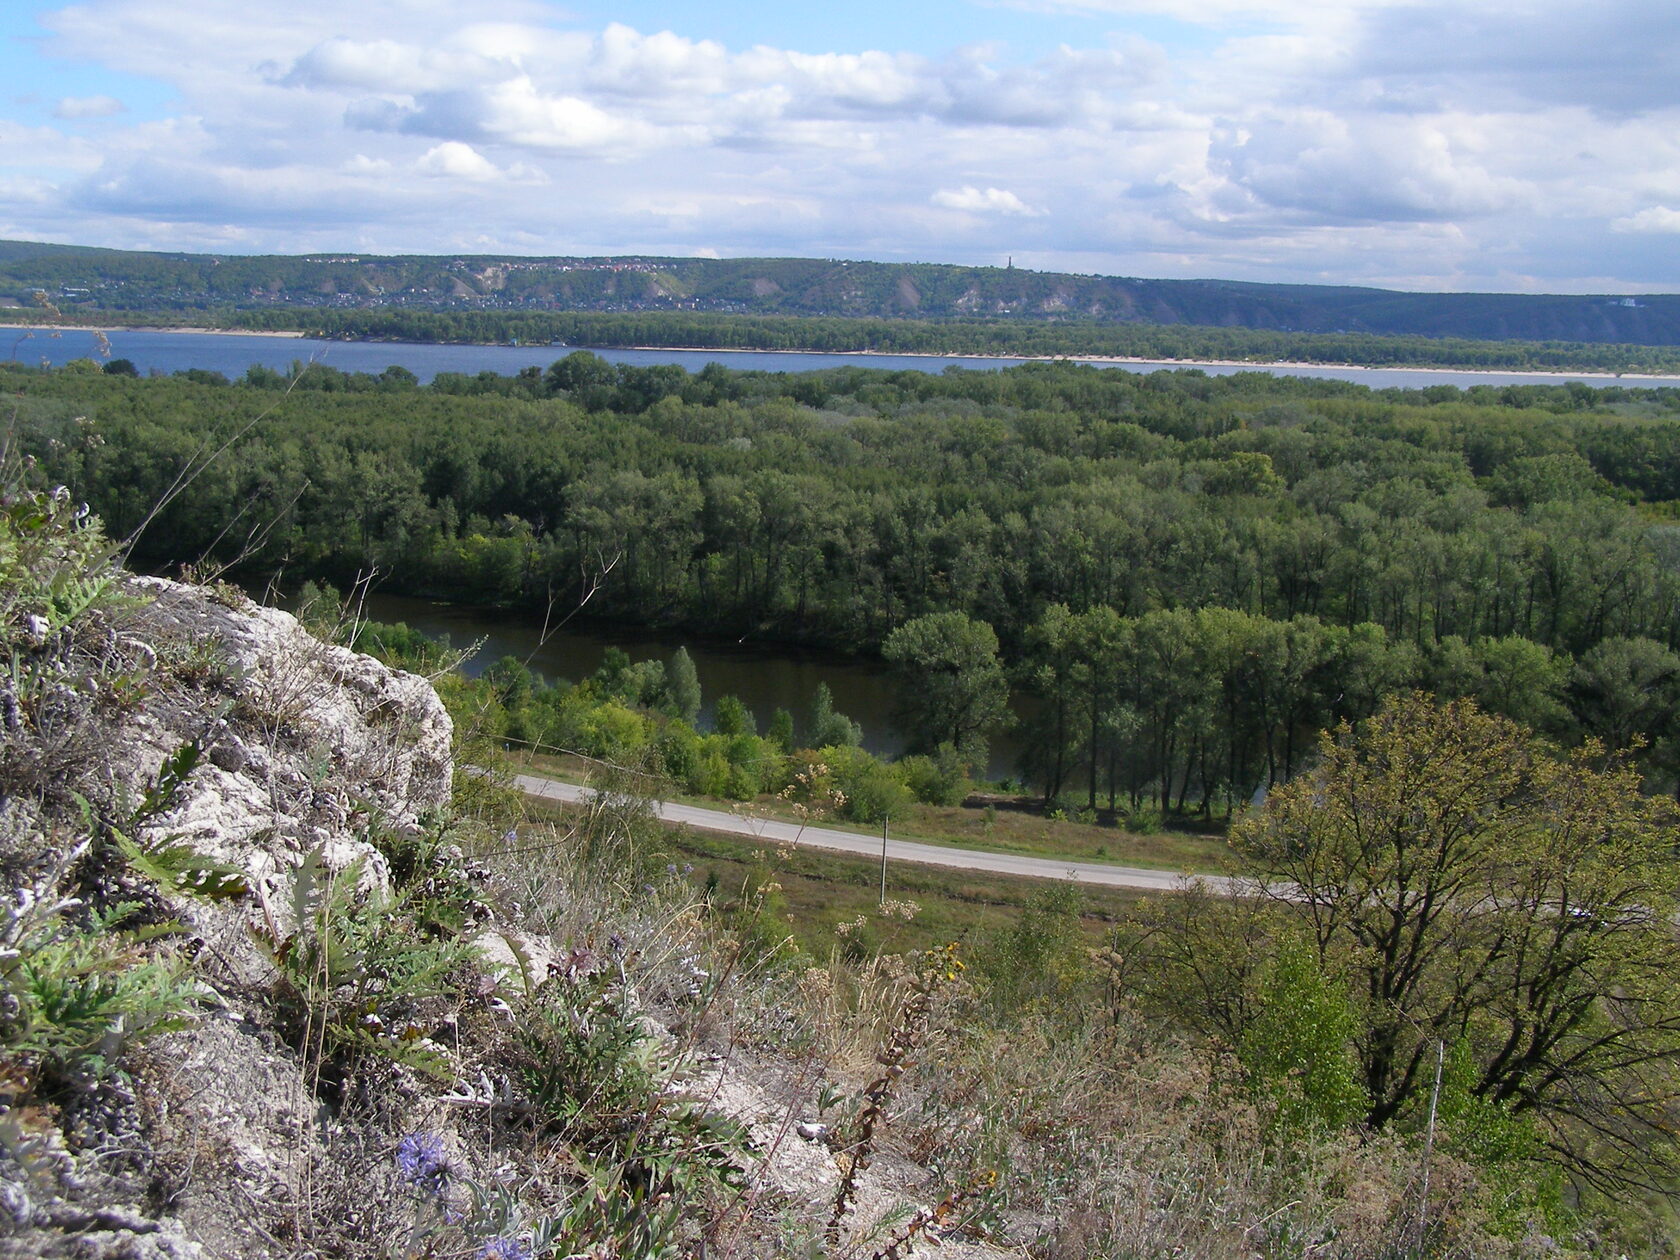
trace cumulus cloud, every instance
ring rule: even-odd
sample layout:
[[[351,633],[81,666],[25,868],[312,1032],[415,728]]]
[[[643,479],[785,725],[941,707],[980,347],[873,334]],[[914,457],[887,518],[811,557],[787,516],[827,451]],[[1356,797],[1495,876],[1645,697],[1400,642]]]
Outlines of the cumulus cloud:
[[[1253,119],[1237,130],[1216,132],[1210,151],[1210,169],[1262,203],[1327,218],[1363,220],[1441,220],[1489,214],[1507,206],[1528,191],[1521,181],[1489,171],[1465,136],[1457,135],[1451,119],[1414,120],[1379,117],[1355,121],[1317,111],[1301,111]]]
[[[1634,214],[1613,220],[1611,224],[1612,230],[1625,233],[1652,234],[1680,234],[1680,211],[1664,206],[1647,208]]]
[[[464,83],[487,83],[510,77],[518,71],[509,62],[465,52],[423,48],[386,39],[359,41],[338,37],[317,44],[296,61],[280,81],[289,86],[381,92],[408,93],[439,90]]]
[[[497,166],[471,146],[455,141],[445,141],[427,150],[414,164],[414,170],[423,176],[477,183],[496,181],[520,183],[543,183],[547,180],[540,170],[523,163],[516,163],[505,169]]]
[[[449,141],[430,148],[416,163],[416,169],[424,175],[474,181],[486,181],[496,179],[500,173],[495,165],[486,159],[470,146],[459,142]]]
[[[981,190],[969,184],[957,189],[941,189],[930,198],[932,204],[943,208],[973,213],[991,213],[1015,216],[1033,217],[1045,213],[1026,204],[1013,192],[991,186]]]
[[[104,94],[86,97],[64,97],[55,103],[52,113],[55,118],[66,120],[76,120],[109,117],[126,112],[126,106],[118,99]]]
[[[395,106],[458,116],[467,97],[523,96],[558,104],[571,114],[582,100],[606,112],[634,108],[646,122],[702,125],[721,142],[760,133],[768,120],[936,119],[960,124],[1026,126],[1106,125],[1146,87],[1163,82],[1167,72],[1163,50],[1138,39],[1105,50],[1063,48],[1030,64],[998,67],[979,50],[966,48],[941,59],[875,50],[858,53],[811,53],[759,45],[734,54],[715,41],[687,39],[667,31],[647,35],[615,22],[593,38],[541,38],[522,42],[506,27],[475,27],[443,47],[430,49],[385,39],[359,42],[340,37],[317,44],[274,78],[291,88],[369,94],[351,108],[355,125],[369,125]]]
[[[381,101],[350,112],[349,118],[358,126],[437,138],[500,143],[520,148],[624,157],[660,144],[660,130],[633,118],[615,115],[576,95],[543,93],[526,75],[486,87],[423,94],[408,108]]]
[[[54,62],[130,75],[109,97],[54,98],[47,88],[0,130],[17,196],[13,229],[157,247],[169,240],[247,239],[257,248],[505,249],[534,252],[720,252],[1033,261],[1085,271],[1480,287],[1573,288],[1620,276],[1617,291],[1637,291],[1680,269],[1656,256],[1680,210],[1680,7],[1631,0],[1127,0],[1013,0],[1043,36],[1030,52],[1003,39],[943,47],[909,24],[842,47],[725,43],[698,6],[677,30],[583,23],[553,0],[502,0],[465,15],[458,0],[298,0],[266,7],[226,0],[40,0]],[[1003,0],[982,0],[961,37],[984,40]],[[38,127],[50,109],[63,120],[104,118],[98,127]],[[127,84],[152,79],[152,97]]]

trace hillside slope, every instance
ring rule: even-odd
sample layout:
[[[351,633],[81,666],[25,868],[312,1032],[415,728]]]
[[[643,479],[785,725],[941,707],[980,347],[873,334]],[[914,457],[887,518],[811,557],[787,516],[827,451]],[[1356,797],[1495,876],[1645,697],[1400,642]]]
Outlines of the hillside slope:
[[[291,257],[146,253],[0,240],[0,300],[27,306],[39,290],[67,312],[218,309],[427,309],[454,311],[685,311],[760,315],[1094,322],[1101,324],[1187,325],[1284,331],[1671,346],[1680,344],[1680,295],[1554,295],[1410,293],[1368,288],[1125,278],[988,267],[786,258],[705,259],[652,257],[386,256],[352,254]]]
[[[489,1260],[694,1256],[727,1228],[725,1255],[778,1256],[790,1235],[829,1241],[818,1254],[853,1254],[861,1238],[910,1240],[953,1222],[931,1171],[889,1151],[833,1145],[812,1094],[825,1079],[789,1056],[738,1045],[717,1021],[745,989],[694,918],[691,892],[650,885],[627,901],[617,889],[638,879],[636,802],[617,796],[566,830],[538,824],[495,832],[471,809],[497,793],[481,774],[453,787],[452,721],[429,683],[317,638],[286,613],[254,606],[233,590],[127,576],[68,494],[23,490],[14,480],[0,489],[0,839],[0,1256],[10,1260],[278,1260],[282,1257],[471,1256]],[[982,1260],[999,1252],[951,1237],[945,1255]],[[575,838],[597,855],[589,871],[565,860]],[[915,985],[881,990],[888,1013]]]

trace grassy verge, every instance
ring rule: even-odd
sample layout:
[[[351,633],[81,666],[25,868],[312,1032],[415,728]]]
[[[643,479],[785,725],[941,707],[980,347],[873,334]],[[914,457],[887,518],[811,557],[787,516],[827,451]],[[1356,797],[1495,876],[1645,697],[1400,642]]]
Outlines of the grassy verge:
[[[890,832],[895,839],[1000,853],[1171,870],[1219,871],[1227,847],[1222,836],[1173,831],[1146,834],[1070,819],[1048,819],[1010,798],[1001,798],[989,808],[982,802],[949,807],[916,804],[906,816],[893,818]],[[747,804],[673,793],[668,800],[722,811],[738,807],[755,817],[801,821],[788,803],[767,795]],[[510,763],[522,770],[573,782],[583,782],[591,766],[580,758],[509,753]],[[817,826],[879,837],[880,829],[824,817]]]
[[[832,949],[866,956],[880,949],[897,952],[957,941],[968,942],[1009,927],[1047,885],[1042,880],[896,862],[888,866],[887,913],[880,903],[880,866],[877,861],[796,846],[782,846],[676,826],[667,840],[671,862],[683,869],[723,913],[751,902],[766,883],[776,886],[763,897],[762,914],[784,924],[801,949],[822,958]],[[1082,921],[1093,945],[1104,942],[1113,923],[1126,916],[1144,894],[1131,890],[1081,885]],[[565,814],[571,807],[531,797],[526,803],[532,814]],[[917,908],[905,918],[907,901]]]

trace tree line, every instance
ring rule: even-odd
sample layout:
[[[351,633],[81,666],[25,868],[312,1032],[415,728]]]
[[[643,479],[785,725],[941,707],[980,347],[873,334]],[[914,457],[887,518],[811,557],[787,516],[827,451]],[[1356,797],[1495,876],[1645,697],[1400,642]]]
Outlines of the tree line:
[[[290,374],[255,368],[236,384],[203,372],[147,381],[80,365],[53,372],[4,370],[21,441],[52,478],[76,488],[149,566],[205,561],[346,581],[373,569],[395,590],[536,610],[585,604],[587,615],[876,654],[909,622],[953,613],[994,636],[996,659],[1042,700],[1030,719],[1034,784],[1108,806],[1223,811],[1298,770],[1320,726],[1372,712],[1383,693],[1420,684],[1467,696],[1572,740],[1590,732],[1640,752],[1655,782],[1672,783],[1673,658],[1680,645],[1680,392],[1543,386],[1395,391],[1264,375],[1124,374],[1060,364],[934,374],[850,368],[800,374],[622,366],[574,353],[543,373],[440,377],[428,389],[400,370],[357,376],[300,364]],[[958,725],[924,746],[970,744],[987,724]]]

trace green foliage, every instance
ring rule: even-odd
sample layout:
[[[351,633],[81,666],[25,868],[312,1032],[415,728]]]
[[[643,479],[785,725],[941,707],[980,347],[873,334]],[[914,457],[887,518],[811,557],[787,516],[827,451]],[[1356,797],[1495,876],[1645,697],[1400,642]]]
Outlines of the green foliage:
[[[1271,966],[1261,985],[1255,1013],[1245,1029],[1239,1052],[1251,1089],[1270,1104],[1272,1126],[1288,1142],[1349,1126],[1362,1117],[1369,1102],[1357,1079],[1358,1061],[1352,1049],[1359,1021],[1343,987],[1322,971],[1315,949],[1295,935],[1280,939]]]
[[[692,725],[697,719],[702,707],[703,697],[696,669],[686,647],[679,646],[667,663],[665,669],[665,684],[668,709],[673,716]]]
[[[778,707],[774,712],[766,736],[769,741],[773,743],[784,753],[791,753],[795,747],[795,738],[793,717],[790,711],[783,707]]]
[[[566,1235],[596,1244],[610,1240],[626,1254],[658,1256],[669,1254],[682,1221],[711,1199],[743,1185],[742,1166],[749,1153],[749,1137],[739,1124],[665,1090],[681,1066],[657,1046],[632,1004],[619,958],[599,958],[587,946],[572,950],[565,972],[542,986],[522,1010],[515,1034],[518,1050],[515,1067],[539,1129],[565,1145],[592,1183],[562,1218]]]
[[[1567,741],[1621,719],[1599,704],[1615,674],[1576,671],[1600,643],[1646,641],[1672,653],[1679,582],[1669,504],[1680,502],[1680,396],[1655,389],[1486,386],[1406,392],[1248,375],[1134,374],[1044,362],[996,372],[890,373],[851,368],[808,374],[613,371],[608,410],[585,411],[541,383],[493,376],[389,393],[377,382],[324,374],[308,401],[249,386],[6,370],[4,384],[18,395],[17,444],[42,462],[34,480],[75,486],[120,534],[134,531],[173,483],[187,450],[273,411],[160,513],[137,545],[146,564],[185,553],[235,559],[250,516],[275,522],[244,559],[253,573],[275,565],[340,581],[376,566],[394,589],[545,610],[572,600],[609,619],[871,653],[931,615],[987,624],[1033,700],[1030,776],[1049,802],[1078,789],[1088,810],[1232,813],[1304,768],[1322,726],[1370,716],[1384,694],[1422,684],[1461,694]],[[910,667],[917,753],[950,741],[971,758],[978,744],[930,727],[948,699],[947,670],[930,657]],[[674,707],[662,665],[623,658],[597,678],[598,692],[634,709]],[[1661,705],[1645,715],[1640,763],[1653,791],[1680,787],[1680,748]],[[569,712],[534,705],[492,716],[513,737],[575,748]],[[800,732],[816,748],[855,742],[827,718]]]
[[[1053,1009],[1090,976],[1090,964],[1080,922],[1083,897],[1075,886],[1057,883],[1034,892],[1011,928],[986,940],[975,955],[975,967],[984,980],[993,1011],[1002,1016],[1016,1016],[1031,1008]]]
[[[904,684],[900,700],[915,743],[929,751],[949,743],[969,762],[984,764],[988,733],[1007,719],[1007,683],[998,655],[998,640],[990,625],[957,612],[933,613],[910,621],[894,630],[882,644],[882,657],[897,668]]]
[[[446,1054],[428,1035],[426,1003],[452,992],[452,979],[473,957],[467,943],[454,935],[439,934],[430,896],[412,886],[389,894],[370,883],[363,858],[333,872],[319,849],[311,851],[291,873],[287,903],[279,907],[264,901],[264,924],[253,932],[279,969],[278,996],[283,1016],[300,1049],[349,1065],[362,1054],[374,1054],[446,1080],[452,1068]]]
[[[890,767],[860,748],[845,746],[819,749],[815,755],[828,766],[834,784],[842,799],[840,811],[843,816],[859,823],[876,824],[895,815],[901,816],[907,811],[912,798],[901,777]]]
[[[862,738],[861,726],[833,709],[832,693],[825,682],[818,684],[813,699],[809,730],[809,743],[811,747],[821,748],[860,745]]]
[[[1343,982],[1355,1010],[1351,1036],[1369,1129],[1417,1130],[1427,1107],[1438,1043],[1463,1044],[1462,1088],[1482,1105],[1533,1126],[1553,1159],[1577,1181],[1617,1193],[1664,1184],[1680,1164],[1680,1150],[1667,1118],[1680,1089],[1680,938],[1676,938],[1668,819],[1663,804],[1640,795],[1635,773],[1605,761],[1597,747],[1562,756],[1515,723],[1483,713],[1468,699],[1444,704],[1417,693],[1393,698],[1359,731],[1345,725],[1322,739],[1318,769],[1271,793],[1264,810],[1237,825],[1231,843],[1262,899],[1222,918],[1191,897],[1156,919],[1157,972],[1149,981],[1155,997],[1180,1017],[1260,1056],[1264,1036],[1284,1037],[1281,1053],[1316,1038],[1324,1077],[1300,1102],[1328,1117],[1341,1114],[1340,1066],[1324,1050],[1347,1032],[1337,1007]],[[1288,959],[1270,983],[1292,985],[1298,1028],[1255,981],[1296,931],[1304,931],[1316,957],[1312,970]],[[1259,1075],[1273,1080],[1287,1064],[1272,1063]]]
[[[1481,1201],[1498,1233],[1517,1237],[1538,1219],[1551,1230],[1560,1233],[1568,1226],[1563,1172],[1547,1149],[1544,1134],[1533,1111],[1520,1110],[1510,1102],[1477,1093],[1478,1073],[1470,1041],[1461,1037],[1445,1054],[1438,1110],[1442,1144],[1475,1167],[1481,1188]]]
[[[755,734],[756,722],[753,714],[737,696],[723,695],[716,703],[714,714],[714,729],[717,734],[730,737]]]
[[[80,801],[84,820],[89,830],[103,833],[125,858],[131,868],[172,894],[214,900],[242,898],[251,890],[247,873],[241,868],[209,857],[172,835],[155,836],[143,841],[132,838],[141,825],[167,811],[204,754],[202,744],[196,740],[183,743],[169,756],[145,787],[140,803],[129,813],[126,830],[97,821],[85,799]]]
[[[940,746],[935,756],[915,755],[902,758],[894,767],[908,789],[917,800],[928,804],[950,806],[960,805],[973,787],[965,762],[953,744],[946,743]]]
[[[67,915],[70,905],[52,906],[26,900],[9,909],[0,944],[0,1057],[23,1068],[27,1078],[44,1077],[48,1084],[103,1078],[115,1070],[123,1050],[149,1036],[185,1025],[196,991],[180,958],[158,951],[154,942],[179,930],[174,924],[129,931],[121,926],[137,907],[127,904],[115,906],[78,928]]]
[[[106,540],[97,519],[62,486],[44,492],[23,485],[22,470],[11,467],[11,454],[0,447],[0,646],[20,643],[26,633],[36,644],[77,620],[110,596],[118,548]]]
[[[394,667],[424,675],[432,675],[448,667],[454,655],[448,645],[408,626],[405,622],[387,623],[363,619],[356,624],[355,633],[348,645],[357,651],[367,653]]]

